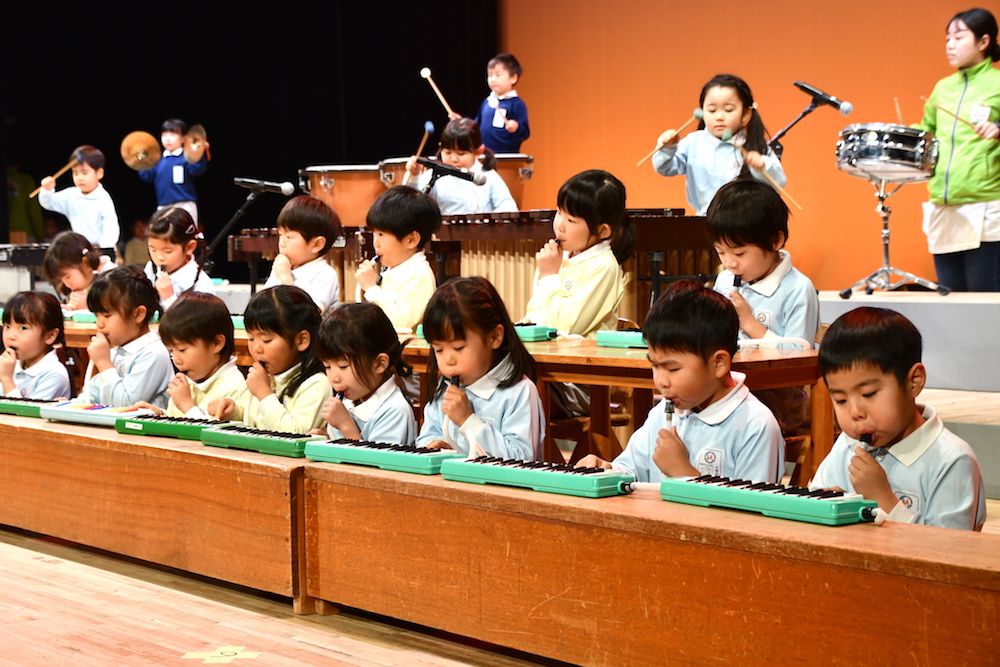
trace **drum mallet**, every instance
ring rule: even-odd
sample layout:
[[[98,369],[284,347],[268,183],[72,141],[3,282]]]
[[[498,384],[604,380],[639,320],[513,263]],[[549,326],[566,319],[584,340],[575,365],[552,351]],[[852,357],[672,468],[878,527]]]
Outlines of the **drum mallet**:
[[[897,117],[900,125],[904,125],[903,116],[899,102],[898,97],[894,97],[895,108],[897,113]]]
[[[430,134],[434,132],[434,124],[429,120],[424,123],[424,133],[415,156],[420,157]],[[402,178],[402,185],[407,185],[411,175],[410,171],[406,171]]]
[[[696,120],[699,120],[703,118],[704,114],[703,110],[699,108],[694,110],[692,117],[677,130],[675,134],[679,134]],[[652,157],[656,152],[662,148],[662,144],[658,143],[654,149],[637,163],[637,167],[639,167],[646,161]]]
[[[426,79],[438,97],[449,116],[450,116],[454,113],[443,95],[431,76],[431,71],[429,67],[425,67],[420,70],[420,76]]]
[[[970,121],[965,119],[961,117],[949,110],[931,101],[927,98],[921,95],[921,99],[932,106],[945,113],[962,122],[975,130],[975,124]]]
[[[77,164],[78,161],[74,158],[52,176],[53,180],[57,179],[68,170]],[[30,193],[29,198],[33,198],[41,191],[42,187],[40,184],[35,190]]]
[[[783,188],[764,170],[760,170],[761,174],[768,180],[771,185],[781,193],[801,211],[803,209],[789,193]],[[729,141],[733,136],[731,131],[727,129],[722,137],[722,141]],[[746,162],[748,152],[742,144],[739,148],[744,158]]]

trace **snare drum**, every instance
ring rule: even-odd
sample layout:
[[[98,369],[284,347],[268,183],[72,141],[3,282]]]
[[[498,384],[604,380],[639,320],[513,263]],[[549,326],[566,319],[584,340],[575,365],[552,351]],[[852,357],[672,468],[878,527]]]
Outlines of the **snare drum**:
[[[381,161],[378,166],[379,170],[379,178],[386,188],[403,184],[403,178],[406,171],[406,162],[410,159],[407,157],[400,157],[398,158],[389,158]]]
[[[524,182],[530,179],[533,174],[533,156],[518,153],[514,154],[506,154],[502,153],[494,155],[497,161],[496,170],[508,187],[511,195],[517,205],[518,209],[522,209]]]
[[[933,175],[937,158],[938,142],[931,133],[901,125],[878,123],[849,125],[840,133],[837,145],[837,167],[848,174],[872,180],[899,183],[926,181]]]
[[[326,166],[311,166],[299,171],[300,189],[323,201],[336,211],[343,226],[348,227],[364,226],[369,208],[385,189],[379,178],[379,165],[328,165]]]

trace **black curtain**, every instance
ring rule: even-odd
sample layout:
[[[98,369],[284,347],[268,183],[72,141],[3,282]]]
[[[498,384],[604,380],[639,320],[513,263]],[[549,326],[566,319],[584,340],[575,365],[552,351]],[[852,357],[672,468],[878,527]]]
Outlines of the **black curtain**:
[[[362,163],[412,154],[417,148],[426,119],[433,121],[439,134],[448,118],[419,69],[427,66],[455,111],[473,116],[488,91],[485,82],[486,63],[497,51],[497,7],[495,1],[426,0],[420,3],[339,1],[316,3],[275,3],[220,6],[216,3],[129,3],[117,8],[93,4],[62,12],[53,5],[17,3],[3,10],[3,71],[0,75],[0,106],[4,119],[0,152],[38,180],[61,167],[78,144],[93,144],[107,155],[105,184],[116,204],[125,239],[133,219],[149,217],[156,205],[153,189],[121,162],[120,141],[132,130],[145,130],[158,138],[161,121],[173,117],[206,126],[213,156],[207,174],[196,180],[202,224],[210,241],[245,200],[247,192],[231,183],[234,176],[298,183],[298,170],[311,165]],[[268,194],[252,205],[237,227],[271,227],[286,197]],[[213,256],[218,264],[213,275],[245,280],[245,267],[226,265],[224,242]],[[0,241],[6,240],[6,207],[1,207]],[[72,185],[69,175],[61,177],[56,188]]]

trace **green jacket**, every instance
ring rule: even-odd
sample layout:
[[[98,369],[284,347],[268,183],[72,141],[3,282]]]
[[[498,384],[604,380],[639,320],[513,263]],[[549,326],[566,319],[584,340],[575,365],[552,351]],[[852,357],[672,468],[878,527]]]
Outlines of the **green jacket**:
[[[917,127],[935,134],[939,142],[935,174],[928,183],[929,200],[935,204],[950,205],[1000,200],[1000,141],[982,139],[971,127],[929,104],[925,105],[923,122]],[[962,69],[938,82],[930,98],[933,102],[969,121],[974,106],[989,106],[989,120],[995,122],[1000,119],[1000,70],[994,68],[991,60],[987,58],[982,62],[968,69]]]

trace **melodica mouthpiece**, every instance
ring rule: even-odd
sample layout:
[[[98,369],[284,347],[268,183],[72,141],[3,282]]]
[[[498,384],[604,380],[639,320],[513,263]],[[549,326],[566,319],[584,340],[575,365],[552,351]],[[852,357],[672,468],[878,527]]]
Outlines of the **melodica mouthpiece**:
[[[734,288],[739,289],[742,285],[742,279],[741,275],[735,275],[734,278],[733,284]]]
[[[669,430],[672,428],[672,422],[673,416],[675,412],[675,406],[671,400],[664,400],[665,424],[665,428]]]

